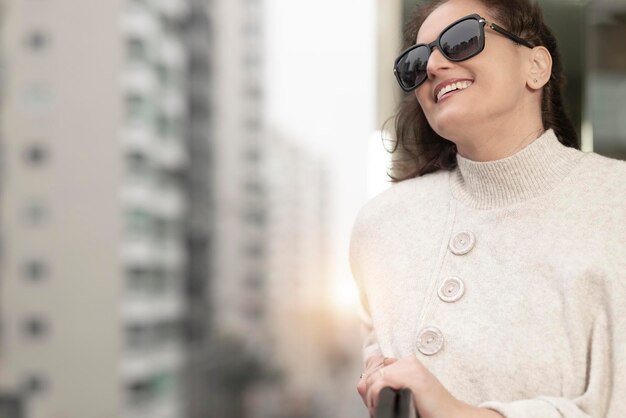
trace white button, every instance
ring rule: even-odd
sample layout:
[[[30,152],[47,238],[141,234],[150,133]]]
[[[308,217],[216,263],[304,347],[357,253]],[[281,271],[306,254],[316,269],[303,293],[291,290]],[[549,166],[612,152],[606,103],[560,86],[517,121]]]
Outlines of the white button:
[[[417,340],[417,347],[420,352],[425,355],[434,355],[442,349],[443,345],[443,335],[441,331],[437,328],[432,326],[423,328],[418,335]]]
[[[456,234],[451,240],[449,244],[449,247],[452,252],[457,255],[462,255],[466,254],[474,247],[475,243],[475,238],[473,233],[468,231],[463,231]]]
[[[463,295],[465,290],[463,281],[457,277],[449,277],[442,283],[438,290],[438,294],[441,300],[445,302],[451,303],[456,301],[460,299]]]

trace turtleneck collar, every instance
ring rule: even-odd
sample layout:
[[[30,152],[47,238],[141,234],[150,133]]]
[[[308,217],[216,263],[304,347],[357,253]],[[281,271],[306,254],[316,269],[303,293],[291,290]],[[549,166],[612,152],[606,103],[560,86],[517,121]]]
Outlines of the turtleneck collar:
[[[463,157],[457,153],[458,166],[451,174],[451,187],[452,193],[455,198],[468,206],[479,209],[488,209],[507,206],[538,196],[554,188],[558,182],[568,174],[584,154],[578,150],[562,145],[558,140],[554,132],[550,129],[524,148],[511,156],[498,160],[483,162],[477,162]]]

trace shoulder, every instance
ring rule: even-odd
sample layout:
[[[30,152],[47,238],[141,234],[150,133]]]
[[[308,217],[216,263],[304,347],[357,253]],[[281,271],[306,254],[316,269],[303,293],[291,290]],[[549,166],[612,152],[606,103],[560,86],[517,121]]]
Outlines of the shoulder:
[[[394,184],[390,188],[371,199],[362,207],[356,217],[352,231],[350,242],[350,261],[355,277],[361,276],[359,266],[368,260],[386,258],[381,252],[393,258],[393,248],[415,239],[414,229],[424,230],[423,226],[436,224],[441,221],[441,213],[450,201],[449,182],[450,171],[441,170]]]
[[[587,165],[596,169],[596,173],[588,173],[603,178],[613,178],[617,179],[626,174],[626,161],[607,157],[593,152],[583,153],[585,158],[582,161],[583,165]]]
[[[573,175],[572,179],[586,194],[588,198],[595,197],[602,200],[606,203],[613,202],[623,205],[626,198],[626,161],[610,158],[594,153],[585,153]]]
[[[585,153],[567,181],[571,185],[567,189],[562,202],[563,210],[577,215],[577,219],[580,224],[587,224],[594,227],[593,233],[606,239],[612,238],[618,242],[623,241],[623,235],[626,231],[626,225],[623,221],[626,217],[626,161],[608,158],[595,153]]]
[[[409,212],[414,212],[424,207],[431,207],[439,201],[448,197],[449,193],[448,185],[450,172],[446,170],[439,170],[439,171],[431,173],[394,184],[388,189],[369,200],[360,210],[356,219],[356,224],[373,222],[400,216]]]

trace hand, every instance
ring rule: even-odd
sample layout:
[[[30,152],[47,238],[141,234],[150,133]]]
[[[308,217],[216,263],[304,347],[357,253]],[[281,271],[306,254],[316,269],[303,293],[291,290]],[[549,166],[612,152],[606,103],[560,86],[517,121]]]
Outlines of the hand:
[[[386,358],[380,354],[376,354],[369,357],[366,361],[365,369],[361,375],[357,386],[357,390],[361,396],[363,402],[367,405],[365,396],[367,389],[367,378],[372,374],[385,365]]]
[[[465,403],[453,397],[433,374],[416,358],[412,356],[400,360],[378,356],[368,360],[365,372],[359,382],[357,389],[369,411],[373,417],[380,391],[387,386],[395,389],[410,388],[416,406],[421,418],[503,418],[497,412],[472,406]]]

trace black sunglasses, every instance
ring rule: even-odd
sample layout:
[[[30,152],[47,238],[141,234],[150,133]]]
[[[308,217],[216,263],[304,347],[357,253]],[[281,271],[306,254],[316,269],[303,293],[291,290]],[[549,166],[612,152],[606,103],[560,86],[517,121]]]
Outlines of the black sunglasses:
[[[493,30],[528,48],[534,48],[530,43],[495,24],[487,21],[478,14],[473,14],[462,18],[452,23],[441,32],[437,39],[429,44],[419,44],[412,46],[401,53],[394,63],[394,73],[401,88],[406,92],[410,92],[422,84],[427,78],[427,66],[428,60],[434,47],[438,47],[444,57],[450,61],[457,62],[464,61],[477,55],[484,49],[485,43],[484,26],[488,25]]]

